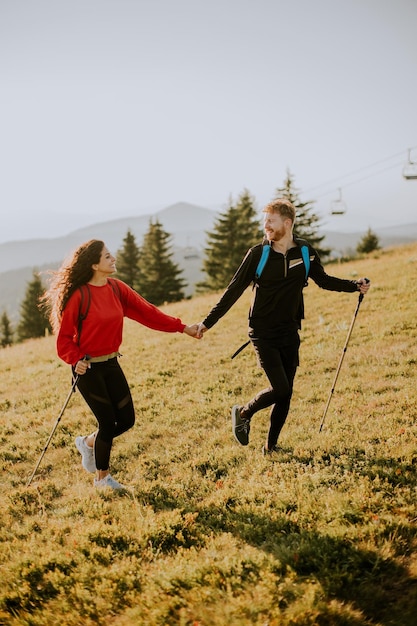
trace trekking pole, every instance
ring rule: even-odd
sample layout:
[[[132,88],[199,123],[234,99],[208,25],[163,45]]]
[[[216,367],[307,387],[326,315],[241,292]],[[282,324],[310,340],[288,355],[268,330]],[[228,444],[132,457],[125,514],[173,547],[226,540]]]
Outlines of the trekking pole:
[[[322,430],[323,426],[326,416],[335,388],[338,377],[347,348],[348,344],[353,328],[361,303],[364,297],[364,294],[360,293],[357,304],[350,326],[343,350],[341,355],[334,379],[332,387],[330,392],[328,398],[320,425],[319,432],[323,431]],[[368,282],[369,282],[369,279],[364,279]]]
[[[70,391],[63,405],[53,428],[49,436],[44,448],[34,469],[28,481],[26,487],[30,486],[31,483],[48,448],[54,434],[58,426],[64,412],[75,390],[80,377],[81,376],[77,374],[73,381]],[[86,355],[83,360],[89,360],[90,356]]]

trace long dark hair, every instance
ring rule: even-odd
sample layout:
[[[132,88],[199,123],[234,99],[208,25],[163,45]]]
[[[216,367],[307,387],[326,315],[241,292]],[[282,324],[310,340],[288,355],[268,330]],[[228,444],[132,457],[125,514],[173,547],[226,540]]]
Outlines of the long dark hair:
[[[92,239],[77,248],[69,259],[63,263],[59,270],[50,273],[52,276],[49,287],[40,299],[40,305],[45,311],[49,318],[54,333],[59,329],[63,311],[71,295],[82,285],[90,281],[94,273],[92,266],[99,263],[102,252],[105,244],[100,240]]]

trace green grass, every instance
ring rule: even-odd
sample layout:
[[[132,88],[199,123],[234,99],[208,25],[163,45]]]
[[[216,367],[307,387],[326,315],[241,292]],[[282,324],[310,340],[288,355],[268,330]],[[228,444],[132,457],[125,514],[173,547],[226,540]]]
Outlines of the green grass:
[[[25,487],[71,386],[69,369],[56,358],[53,336],[0,350],[1,477],[0,580],[0,624],[16,626],[74,625],[282,626],[372,625],[413,626],[417,610],[417,422],[416,382],[417,344],[417,245],[409,245],[328,269],[341,277],[371,276],[372,288],[361,305],[321,434],[318,430],[357,301],[357,296],[320,291],[312,281],[305,291],[306,317],[302,334],[301,359],[291,411],[280,440],[283,449],[274,461],[259,454],[268,428],[268,410],[254,416],[249,447],[243,449],[231,437],[230,407],[247,399],[266,384],[250,346],[231,362],[230,355],[245,341],[249,291],[200,343],[183,335],[158,333],[126,321],[122,365],[130,382],[137,413],[136,427],[115,442],[111,472],[131,489],[127,494],[96,492],[90,476],[82,470],[73,438],[94,428],[94,420],[78,393],[74,394],[31,486]],[[163,308],[190,324],[203,318],[219,295],[206,295]]]

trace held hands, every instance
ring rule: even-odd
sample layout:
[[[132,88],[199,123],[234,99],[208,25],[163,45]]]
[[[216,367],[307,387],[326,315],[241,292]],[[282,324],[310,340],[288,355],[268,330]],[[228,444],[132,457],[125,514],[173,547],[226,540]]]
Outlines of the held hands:
[[[198,327],[197,333],[197,337],[201,339],[202,338],[204,333],[208,330],[202,322],[201,322],[197,325]]]
[[[361,294],[365,295],[368,291],[370,287],[370,281],[369,279],[364,277],[364,278],[359,279],[357,282],[357,287]]]
[[[196,323],[191,326],[187,326],[185,327],[183,332],[190,336],[195,338],[198,339],[202,339],[203,335],[208,329],[201,323]]]
[[[190,326],[185,326],[183,332],[188,335],[192,337],[197,339],[201,339],[201,335],[199,335],[198,330],[199,325],[198,324],[194,324]]]

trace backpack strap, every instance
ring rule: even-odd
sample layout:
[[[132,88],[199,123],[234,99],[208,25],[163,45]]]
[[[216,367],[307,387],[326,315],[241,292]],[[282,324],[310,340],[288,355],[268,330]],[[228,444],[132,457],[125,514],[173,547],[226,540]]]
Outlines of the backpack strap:
[[[83,321],[86,319],[90,307],[91,299],[91,293],[87,283],[79,287],[80,294],[81,294],[79,310],[78,318],[77,337],[77,344],[80,345],[80,339]],[[87,295],[84,293],[87,292]]]
[[[261,257],[256,270],[255,275],[255,281],[257,281],[261,275],[268,259],[270,251],[270,247],[272,247],[268,244],[264,244],[266,245],[263,245]]]
[[[121,299],[121,294],[119,285],[117,280],[114,279],[109,277],[108,280],[108,282],[119,299],[120,301]]]
[[[119,281],[115,279],[109,277],[108,279],[108,283],[109,283],[113,290],[113,291],[121,303],[123,308],[124,305],[120,288]]]
[[[305,267],[305,282],[307,286],[309,272],[310,268],[310,257],[309,250],[307,245],[302,245],[301,248],[301,252],[303,260]]]

